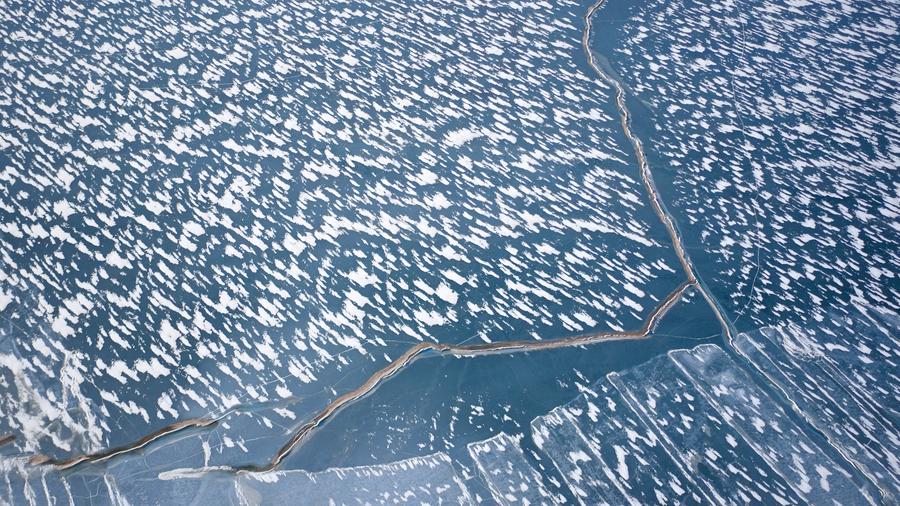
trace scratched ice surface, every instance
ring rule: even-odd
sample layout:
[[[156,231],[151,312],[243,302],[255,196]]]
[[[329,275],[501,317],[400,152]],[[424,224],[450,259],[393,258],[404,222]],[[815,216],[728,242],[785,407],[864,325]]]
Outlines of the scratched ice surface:
[[[0,456],[3,479],[0,504],[44,504],[55,498],[59,503],[128,504],[164,504],[193,501],[199,504],[261,504],[290,502],[300,496],[309,504],[341,504],[419,502],[453,504],[483,502],[504,504],[557,502],[563,497],[547,491],[548,472],[524,454],[535,450],[560,471],[567,491],[580,504],[715,503],[753,504],[892,503],[890,494],[877,499],[862,480],[871,473],[857,474],[850,463],[841,464],[841,455],[849,455],[846,438],[812,439],[813,426],[821,427],[817,407],[804,412],[802,404],[780,404],[768,375],[757,355],[740,364],[717,345],[702,345],[692,349],[674,351],[597,382],[573,400],[532,421],[530,436],[537,445],[529,450],[522,436],[502,434],[469,444],[465,450],[476,462],[476,476],[466,476],[465,464],[442,452],[391,463],[312,471],[290,470],[236,476],[230,473],[197,473],[195,449],[188,443],[198,436],[183,434],[101,466],[86,466],[66,475],[25,463],[25,458],[14,455]],[[473,492],[473,480],[484,479],[492,499]],[[208,458],[209,446],[201,451]]]
[[[0,469],[4,475],[0,483],[0,504],[7,505],[70,504],[74,503],[103,505],[110,504],[108,484],[102,475],[87,476],[81,475],[68,479],[51,470],[36,468],[28,464],[26,459],[0,458]]]
[[[657,358],[638,368],[609,375],[612,382],[658,436],[663,446],[683,473],[697,481],[705,502],[719,504],[744,504],[762,501],[799,502],[784,479],[758,454],[729,422],[726,414],[710,404],[687,376],[666,356]]]
[[[896,183],[900,156],[900,52],[900,4],[895,0],[744,0],[722,1],[660,0],[638,1],[612,0],[597,17],[610,20],[595,32],[595,49],[604,55],[631,95],[634,113],[657,179],[684,234],[686,244],[702,275],[740,329],[749,330],[783,321],[812,322],[832,308],[846,305],[851,295],[877,306],[896,308],[900,295],[897,267],[900,263],[900,186]]]
[[[286,504],[300,500],[309,504],[472,504],[471,499],[456,474],[449,458],[443,454],[424,457],[384,465],[346,469],[337,469],[314,473],[299,471],[286,471],[257,476],[239,478],[236,485],[237,491],[250,504],[260,501],[266,504]]]
[[[667,504],[678,503],[699,504],[702,499],[693,480],[686,477],[662,446],[655,432],[649,429],[631,409],[623,397],[607,380],[603,380],[590,391],[545,416],[535,419],[532,425],[535,439],[541,448],[551,456],[565,476],[569,476],[579,499],[588,504],[608,503],[613,504]]]
[[[314,473],[296,470],[241,477],[212,475],[199,479],[189,479],[173,475],[161,474],[143,477],[138,474],[79,476],[67,478],[19,463],[0,461],[7,478],[0,504],[67,504],[72,502],[99,505],[130,505],[210,504],[223,505],[286,504],[472,504],[472,500],[458,478],[449,458],[442,453],[393,463],[345,469],[335,469]]]
[[[61,457],[115,447],[183,418],[228,414],[212,447],[210,464],[262,462],[309,416],[419,340],[478,341],[569,335],[592,330],[633,328],[682,279],[663,229],[650,208],[607,88],[588,69],[580,46],[583,6],[576,2],[494,4],[490,2],[259,2],[22,4],[2,1],[0,93],[0,310],[4,316],[0,431],[15,433],[17,449]]]
[[[885,412],[890,406],[873,403],[865,393],[840,382],[843,370],[830,365],[822,357],[823,347],[800,328],[768,328],[751,334],[741,334],[736,341],[736,347],[801,410],[810,418],[812,424],[842,448],[847,456],[880,486],[897,498],[900,467],[897,460],[900,455],[897,428]],[[874,357],[877,361],[885,357]]]
[[[593,455],[589,444],[578,431],[577,427],[568,421],[557,408],[547,415],[536,419],[532,426],[533,435],[536,445],[549,456],[561,473],[567,486],[582,503],[591,504],[612,504],[620,497],[609,479],[605,464]]]
[[[796,334],[782,340],[784,346],[791,346],[790,351],[801,356],[806,352],[820,359],[823,364],[835,371],[834,378],[856,397],[861,399],[878,413],[890,419],[895,427],[900,427],[900,358],[900,344],[897,337],[900,333],[896,325],[897,313],[862,306],[856,312],[838,313],[831,312],[812,328],[799,328],[795,326],[786,326],[781,333]],[[802,349],[807,342],[812,347],[807,350]],[[891,318],[895,323],[890,325]]]
[[[759,504],[892,504],[896,497],[891,480],[898,476],[893,471],[879,467],[883,474],[872,474],[878,458],[888,466],[893,456],[885,454],[859,456],[863,451],[878,451],[877,438],[897,439],[896,429],[889,429],[867,441],[873,448],[861,449],[861,442],[834,430],[854,429],[851,421],[823,415],[823,406],[786,402],[776,393],[783,383],[771,377],[772,368],[762,366],[759,354],[749,356],[750,362],[729,355],[720,345],[706,344],[687,350],[676,350],[597,382],[574,400],[532,421],[532,436],[538,448],[553,461],[578,501],[584,504],[710,503]],[[872,420],[871,407],[864,407],[846,417]],[[807,349],[818,339],[827,340],[828,336],[810,328]],[[886,321],[895,315],[882,312]],[[827,428],[826,423],[834,423],[840,427]],[[761,332],[775,332],[774,327]]]
[[[719,347],[710,345],[669,353],[670,357],[686,374],[710,403],[742,436],[748,443],[797,494],[811,504],[821,504],[833,501],[843,504],[862,504],[870,501],[871,497],[851,476],[823,453],[776,402],[759,388],[745,371],[737,366]]]
[[[468,446],[469,452],[477,464],[479,471],[488,484],[494,499],[501,504],[541,504],[552,500],[550,493],[545,489],[540,476],[527,460],[520,446],[521,435],[514,436],[501,433],[490,439],[473,443]]]

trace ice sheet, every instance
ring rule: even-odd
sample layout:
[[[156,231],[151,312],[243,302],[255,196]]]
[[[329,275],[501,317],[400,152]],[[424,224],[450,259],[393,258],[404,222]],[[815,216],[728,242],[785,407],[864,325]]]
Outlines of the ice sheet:
[[[476,463],[479,471],[487,481],[494,499],[503,504],[541,504],[550,501],[551,496],[544,486],[539,474],[529,463],[520,446],[522,435],[512,436],[505,433],[501,433],[489,439],[469,444],[468,451]]]
[[[784,503],[800,503],[785,482],[725,419],[725,414],[721,413],[704,398],[691,381],[668,356],[662,356],[638,367],[619,374],[610,375],[612,382],[657,433],[674,460],[684,473],[692,477],[706,489],[707,500],[719,504],[737,504],[765,501]]]
[[[792,339],[776,328],[738,336],[734,344],[756,367],[786,395],[808,421],[825,434],[863,472],[868,475],[882,488],[896,497],[899,491],[897,478],[900,474],[898,435],[884,418],[873,412],[835,378],[832,368],[823,362],[820,357],[801,354],[790,355],[779,343]]]
[[[613,472],[609,480],[618,488],[631,504],[674,503],[692,503],[701,501],[702,492],[698,492],[696,483],[682,473],[678,466],[674,464],[655,433],[648,428],[633,411],[618,391],[605,379],[593,386],[592,390],[580,396],[565,406],[560,412],[576,426],[589,442],[591,447]]]
[[[717,346],[701,346],[690,350],[670,352],[669,356],[682,370],[712,407],[737,430],[743,440],[774,469],[775,475],[768,481],[779,486],[787,482],[793,492],[812,504],[822,504],[834,500],[847,504],[863,504],[872,499],[860,491],[861,485],[854,483],[846,471],[825,454],[797,425],[779,404],[757,386],[753,379]]]

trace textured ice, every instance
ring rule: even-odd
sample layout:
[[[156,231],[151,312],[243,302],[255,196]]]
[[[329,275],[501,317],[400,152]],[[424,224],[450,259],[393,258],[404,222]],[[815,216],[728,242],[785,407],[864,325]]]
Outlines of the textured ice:
[[[572,431],[567,425],[573,426],[586,439],[589,459],[602,462],[601,466],[604,485],[602,496],[611,503],[645,504],[702,503],[702,496],[697,493],[695,483],[684,475],[662,446],[655,433],[648,428],[631,409],[618,391],[608,381],[604,380],[594,385],[591,394],[584,394],[547,416],[536,419],[532,425],[535,438],[559,466],[568,466],[563,458],[575,449],[576,445],[561,436]],[[593,504],[595,497],[587,494],[579,496],[586,504]],[[581,471],[585,475],[593,470],[589,468]],[[579,444],[576,448],[585,448]]]
[[[702,345],[689,350],[676,350],[582,388],[582,395],[531,422],[531,437],[536,447],[525,450],[522,435],[499,434],[465,448],[495,502],[503,504],[539,504],[560,501],[545,485],[552,477],[532,464],[547,458],[563,477],[563,485],[580,504],[641,504],[664,503],[695,504],[856,504],[893,503],[890,442],[897,439],[896,431],[883,425],[877,434],[867,433],[877,421],[863,404],[853,404],[849,392],[842,398],[810,360],[812,356],[783,350],[774,328],[737,338],[738,351],[751,362],[738,361],[716,345]],[[442,452],[392,463],[316,471],[289,470],[236,475],[216,469],[216,451],[227,461],[236,457],[215,444],[235,448],[244,442],[225,443],[215,431],[188,431],[101,466],[85,465],[65,474],[29,464],[24,456],[0,457],[4,500],[15,504],[74,503],[113,504],[166,504],[187,502],[243,505],[293,502],[300,496],[308,504],[420,503],[439,504],[470,504],[479,497],[471,492],[473,476],[458,474],[468,466]],[[236,432],[248,431],[246,424],[268,416],[263,412],[235,413]],[[804,351],[815,349],[817,333],[809,331]],[[781,400],[786,385],[797,390]],[[809,385],[823,386],[815,398]],[[792,385],[802,377],[809,383]]]
[[[623,136],[610,91],[586,68],[581,42],[583,4],[571,0],[549,3],[439,2],[251,2],[226,0],[191,3],[52,2],[31,6],[0,2],[0,196],[0,284],[6,335],[17,349],[1,351],[0,431],[18,433],[17,448],[60,457],[114,447],[180,419],[224,413],[235,406],[254,406],[314,397],[320,408],[419,341],[492,341],[533,336],[548,338],[594,330],[631,328],[682,279],[662,227],[648,205],[631,148]],[[270,419],[287,432],[308,419],[308,408]],[[50,391],[39,410],[18,400],[30,396],[28,382]],[[55,416],[77,406],[90,416],[81,421]],[[245,455],[254,454],[255,435],[247,435]],[[16,382],[17,370],[31,379]]]
[[[552,497],[543,484],[541,477],[528,461],[520,446],[521,435],[513,436],[501,433],[487,440],[471,443],[468,447],[468,451],[476,463],[478,470],[488,483],[491,493],[496,501],[501,504],[537,505],[551,501]]]
[[[388,464],[329,470],[313,473],[302,471],[283,471],[246,476],[238,476],[212,473],[204,476],[185,476],[176,471],[142,474],[139,468],[131,467],[131,474],[80,474],[65,476],[55,472],[47,472],[28,465],[22,459],[5,459],[0,461],[5,480],[0,497],[0,504],[25,504],[37,506],[47,504],[141,505],[206,504],[248,506],[258,504],[391,504],[405,503],[426,504],[472,504],[472,500],[458,478],[449,458],[443,453]]]
[[[897,498],[900,472],[897,429],[884,414],[891,407],[860,401],[847,386],[836,379],[843,376],[839,369],[826,362],[819,352],[822,348],[807,336],[794,334],[802,329],[795,328],[769,328],[750,334],[739,334],[734,345],[802,412],[809,418],[810,422],[844,450],[845,454],[881,487]],[[805,340],[805,345],[802,349],[797,346],[798,339]]]
[[[611,505],[620,504],[625,500],[622,494],[616,487],[612,479],[613,471],[594,451],[584,436],[567,418],[562,407],[555,409],[545,416],[537,418],[532,423],[533,438],[537,446],[548,455],[562,475],[566,484],[581,504]]]
[[[795,493],[811,504],[823,504],[833,501],[844,504],[862,504],[871,501],[871,497],[861,491],[861,487],[853,482],[849,474],[823,453],[797,425],[781,406],[754,383],[753,379],[717,346],[709,345],[687,350],[670,352],[669,356],[688,376],[714,409],[736,429],[747,442],[774,470],[777,476],[786,480]],[[771,477],[766,483],[775,482]]]
[[[900,358],[896,336],[897,328],[890,324],[897,314],[862,306],[857,313],[844,317],[833,315],[812,329],[793,325],[784,325],[737,336],[735,347],[789,398],[794,406],[819,430],[823,432],[887,494],[896,498],[900,489],[900,464],[897,459],[900,451],[897,429],[897,362]]]
[[[114,484],[103,474],[65,476],[53,470],[37,468],[29,464],[25,458],[0,458],[0,504],[15,506],[25,505],[32,506],[81,504],[106,505],[116,505],[118,499]]]
[[[628,90],[656,180],[672,180],[668,202],[703,277],[730,316],[747,330],[789,320],[812,327],[831,310],[849,306],[851,296],[878,306],[897,308],[900,255],[900,188],[897,184],[897,169],[900,164],[900,30],[900,9],[896,0],[741,0],[717,1],[658,0],[641,1],[611,0],[597,16],[622,20],[596,31],[595,45]]]
[[[545,339],[602,329],[632,329],[683,276],[640,181],[608,87],[587,68],[580,43],[584,2],[354,1],[261,0],[0,2],[0,437],[17,436],[0,449],[0,504],[203,504],[419,502],[459,504],[473,501],[448,454],[437,453],[402,461],[319,471],[285,470],[259,475],[193,474],[182,470],[265,462],[311,415],[419,341],[495,341],[532,336]],[[608,378],[533,423],[534,453],[506,434],[454,448],[453,435],[420,434],[472,457],[497,501],[554,501],[529,461],[553,462],[576,499],[584,503],[897,503],[900,378],[897,308],[900,225],[899,9],[896,0],[720,0],[610,0],[591,42],[625,88],[634,127],[699,274],[737,328],[752,329],[786,318],[794,322],[737,337],[737,356],[709,346],[671,354]],[[122,445],[178,420],[209,415],[217,425],[172,435],[129,455],[59,473],[27,462],[35,452],[60,458]],[[865,302],[863,316],[847,309]]]
[[[890,419],[895,428],[900,428],[900,345],[897,328],[884,323],[882,319],[897,318],[896,314],[863,306],[854,311],[842,313],[831,312],[814,326],[803,328],[793,325],[780,326],[778,330],[767,331],[767,335],[800,359],[804,358],[818,362],[845,388],[855,397],[868,406],[872,414]],[[883,315],[880,319],[876,315]]]
[[[382,465],[330,470],[314,473],[299,471],[287,471],[240,477],[236,484],[237,492],[244,504],[286,504],[300,502],[308,504],[396,504],[400,503],[421,504],[472,504],[472,500],[458,478],[448,456],[444,454],[435,455]]]
[[[734,427],[729,424],[727,413],[721,412],[708,402],[687,376],[666,356],[662,356],[634,369],[610,376],[612,382],[654,431],[681,470],[699,483],[706,495],[705,502],[735,504],[768,501],[783,503],[800,503],[783,478],[754,450]]]
[[[893,503],[896,475],[892,468],[897,430],[880,424],[869,408],[856,402],[810,363],[799,369],[780,348],[773,348],[765,355],[753,342],[778,331],[770,327],[753,338],[743,333],[736,341],[738,350],[752,361],[740,365],[718,345],[702,345],[689,350],[677,350],[626,371],[611,374],[571,402],[532,422],[533,437],[538,447],[552,459],[579,500],[587,504],[606,502],[639,504],[680,502],[810,504],[862,504]],[[807,350],[817,347],[817,328],[807,332]],[[767,357],[772,355],[791,377],[781,373]],[[807,384],[790,384],[788,378],[802,378]],[[784,400],[775,392],[788,391]],[[826,385],[815,390],[812,385]]]

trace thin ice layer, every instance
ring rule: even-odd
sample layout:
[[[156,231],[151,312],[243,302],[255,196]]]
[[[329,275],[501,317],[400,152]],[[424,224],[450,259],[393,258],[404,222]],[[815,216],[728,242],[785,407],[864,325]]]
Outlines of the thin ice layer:
[[[114,504],[114,498],[117,494],[114,484],[109,482],[103,474],[67,476],[46,468],[38,468],[29,464],[25,458],[19,457],[0,458],[0,505],[16,505],[40,506],[52,504],[87,504],[98,505]]]
[[[102,468],[85,467],[71,474],[60,473],[47,467],[37,467],[18,457],[0,459],[0,505],[91,504],[144,505],[197,504],[214,504],[218,506],[269,504],[386,504],[406,503],[427,504],[471,504],[471,499],[458,478],[448,456],[441,453],[387,464],[328,470],[314,473],[303,471],[286,471],[238,476],[213,472],[201,475],[175,472],[141,472],[140,459],[131,459],[132,465],[123,467],[131,472],[104,473]]]
[[[505,433],[501,433],[489,439],[468,444],[468,451],[477,464],[478,470],[487,482],[494,499],[503,504],[540,504],[548,502],[552,496],[544,486],[539,474],[529,463],[520,447],[521,435],[511,436]]]
[[[890,312],[873,310],[863,306],[858,306],[847,315],[832,313],[816,324],[814,332],[792,325],[780,327],[792,337],[786,340],[782,339],[782,344],[793,354],[812,354],[820,357],[822,362],[832,369],[830,374],[873,412],[886,417],[895,429],[900,429],[900,360],[900,343],[897,339],[897,331],[882,322],[892,317]],[[871,318],[869,313],[881,315],[881,318]]]
[[[845,504],[861,504],[871,501],[850,478],[848,474],[817,447],[792,420],[780,405],[754,383],[751,377],[724,353],[721,348],[714,346],[701,346],[693,349],[670,352],[669,356],[685,373],[709,401],[740,433],[743,438],[782,476],[787,480],[794,491],[813,504],[824,504],[836,500]]]
[[[682,473],[663,447],[656,434],[646,426],[628,405],[622,396],[605,378],[593,387],[594,391],[583,394],[565,406],[561,412],[569,421],[578,427],[597,454],[613,472],[609,479],[623,494],[630,504],[692,503],[701,502],[702,492],[698,493],[696,484]]]
[[[329,470],[313,473],[298,470],[240,476],[236,485],[243,503],[282,504],[296,503],[299,499],[306,504],[392,504],[401,503],[430,504],[472,504],[471,499],[463,486],[446,454],[439,453],[386,464]]]
[[[581,504],[598,505],[623,504],[625,500],[623,494],[614,485],[612,479],[614,472],[598,455],[585,438],[566,416],[563,407],[557,407],[545,416],[535,418],[532,422],[532,436],[537,447],[547,454],[559,471],[570,490]]]
[[[896,497],[899,491],[897,478],[900,474],[900,463],[896,457],[900,454],[897,433],[884,424],[883,420],[864,406],[841,384],[836,380],[832,369],[817,354],[791,353],[781,344],[793,341],[793,337],[777,328],[739,335],[734,345],[761,372],[785,394],[807,420],[826,435],[832,443],[840,447],[842,454],[853,460],[855,465],[883,489]]]
[[[611,381],[624,395],[631,405],[643,415],[644,419],[658,434],[661,440],[683,472],[691,476],[707,490],[707,502],[719,504],[740,504],[766,501],[782,503],[801,503],[785,482],[725,419],[721,413],[707,402],[691,382],[668,357],[663,356],[620,374],[610,374]]]

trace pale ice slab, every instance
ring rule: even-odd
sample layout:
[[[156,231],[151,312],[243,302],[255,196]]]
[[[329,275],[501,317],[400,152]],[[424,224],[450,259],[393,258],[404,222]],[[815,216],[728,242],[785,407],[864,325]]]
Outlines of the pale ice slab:
[[[488,483],[492,495],[498,503],[508,505],[514,504],[535,505],[549,502],[553,498],[544,485],[541,476],[528,461],[520,446],[521,436],[511,436],[505,433],[501,433],[489,439],[468,444],[468,451],[476,463],[478,470]]]
[[[687,376],[665,355],[634,369],[610,376],[612,383],[621,391],[647,424],[656,432],[663,445],[684,473],[693,477],[704,490],[706,501],[722,504],[738,504],[756,501],[799,502],[784,479],[747,443],[744,438],[728,421],[728,413],[719,410],[708,402]]]
[[[779,484],[770,493],[790,497],[794,495],[779,487],[786,481],[793,493],[807,501],[818,504],[836,500],[843,503],[861,504],[872,501],[871,496],[853,481],[849,473],[833,461],[810,439],[777,402],[756,385],[753,379],[717,346],[707,345],[690,350],[670,352],[669,356],[683,371],[710,405],[726,419],[749,445],[771,468],[772,477],[760,481],[766,485]]]

